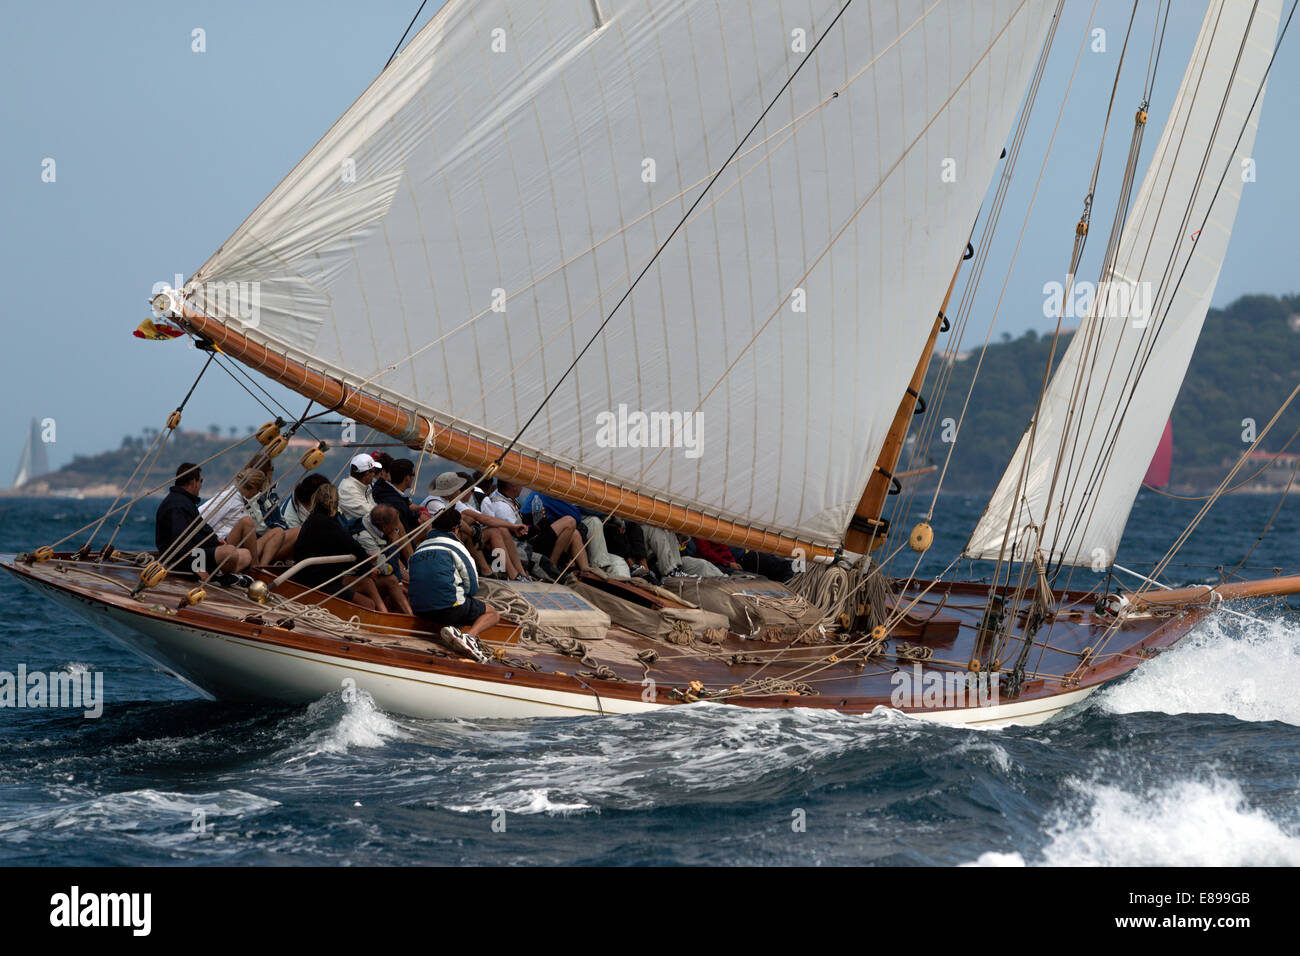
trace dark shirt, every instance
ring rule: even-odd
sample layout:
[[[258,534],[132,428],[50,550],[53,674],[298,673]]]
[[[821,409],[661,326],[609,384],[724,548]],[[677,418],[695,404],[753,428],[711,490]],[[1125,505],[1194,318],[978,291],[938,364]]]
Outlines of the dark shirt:
[[[390,505],[398,512],[399,518],[405,530],[409,532],[415,529],[419,523],[419,517],[409,497],[404,494],[390,483],[380,478],[375,480],[372,485],[372,492],[376,504]]]
[[[636,523],[611,517],[604,525],[603,531],[608,552],[634,564],[643,564],[648,556],[642,528]]]
[[[786,559],[746,549],[731,547],[730,551],[743,570],[758,574],[771,580],[781,582],[787,581],[794,574],[792,562]]]
[[[353,555],[354,563],[366,560],[368,556],[364,549],[340,524],[336,518],[319,511],[313,511],[302,525],[294,547],[294,562],[313,557],[344,555]],[[347,563],[338,563],[313,565],[302,569],[295,574],[294,581],[305,586],[315,588],[352,567]],[[340,577],[322,590],[335,594],[346,586]],[[363,568],[348,571],[353,575],[368,569]]]
[[[156,511],[155,544],[160,554],[168,549],[192,528],[178,556],[185,557],[196,548],[215,548],[220,542],[214,530],[205,522],[201,520],[198,508],[199,498],[178,486],[173,486]]]

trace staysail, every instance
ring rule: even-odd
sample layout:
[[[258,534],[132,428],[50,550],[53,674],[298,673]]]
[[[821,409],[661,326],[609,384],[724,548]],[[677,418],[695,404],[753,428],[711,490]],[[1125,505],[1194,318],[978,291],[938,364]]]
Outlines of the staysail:
[[[1262,98],[1262,86],[1273,51],[1280,17],[1280,0],[1212,0],[1158,146],[1121,234],[1116,256],[1050,382],[1038,412],[1036,427],[1026,431],[964,551],[971,558],[1029,560],[1038,547],[1048,561],[1107,568],[1113,561],[1136,494],[1170,414],[1211,301],[1244,184],[1254,178],[1251,156]]]
[[[260,370],[275,375],[282,356],[421,416],[440,429],[503,446],[559,386],[515,447],[524,456],[739,524],[834,548],[841,541],[963,248],[1051,19],[1045,0],[903,0],[896,2],[693,0],[664,4],[633,0],[450,0],[303,160],[196,274],[184,290],[188,306],[244,336],[270,356]],[[776,103],[567,380],[560,378],[767,105]],[[779,98],[777,93],[817,42],[815,53]]]

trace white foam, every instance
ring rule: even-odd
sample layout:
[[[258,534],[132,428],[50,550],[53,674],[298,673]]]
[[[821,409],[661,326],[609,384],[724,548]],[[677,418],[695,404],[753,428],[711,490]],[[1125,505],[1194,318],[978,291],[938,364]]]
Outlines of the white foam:
[[[344,707],[343,712],[331,726],[314,732],[303,745],[302,752],[287,759],[287,764],[321,754],[343,754],[353,747],[366,748],[384,747],[389,740],[405,738],[409,735],[378,707],[370,693],[358,689]],[[309,706],[307,714],[309,719],[316,718],[321,712],[336,709],[340,698],[332,696]]]
[[[481,812],[499,810],[520,814],[555,813],[564,814],[591,809],[590,805],[582,802],[566,803],[551,800],[549,789],[529,789],[510,792],[493,797],[483,796],[471,804],[451,806],[447,809],[459,812]]]
[[[1300,865],[1300,840],[1263,812],[1250,806],[1236,783],[1216,776],[1208,780],[1184,780],[1154,789],[1134,793],[1106,783],[1075,784],[1089,805],[1080,810],[1063,812],[1049,829],[1050,841],[1042,852],[1042,864],[1057,866],[1104,865],[1149,866],[1187,866]]]
[[[921,725],[930,723],[921,718],[909,713],[904,712],[890,706],[878,705],[865,715],[866,719],[874,723],[897,726]]]
[[[1245,721],[1278,721],[1300,726],[1300,697],[1293,692],[1300,680],[1300,626],[1291,615],[1255,623],[1219,614],[1206,620],[1171,650],[1143,664],[1121,683],[1103,689],[1095,698],[1097,704],[1114,713],[1159,712],[1170,714],[1197,713],[1224,713]]]
[[[763,711],[700,703],[677,713],[611,717],[596,721],[533,725],[524,729],[442,721],[412,728],[417,736],[434,735],[440,747],[453,751],[437,757],[436,790],[456,793],[454,810],[479,811],[501,808],[523,812],[601,808],[637,809],[661,806],[675,794],[703,794],[750,786],[760,777],[797,781],[799,772],[846,752],[896,747],[911,736],[944,733],[949,731],[892,712],[869,718],[802,709]],[[988,759],[1001,766],[1002,761],[995,752]]]
[[[1006,853],[1001,853],[990,851],[982,854],[975,862],[962,864],[962,866],[995,867],[1025,867],[1026,863],[1023,857],[1018,852]]]

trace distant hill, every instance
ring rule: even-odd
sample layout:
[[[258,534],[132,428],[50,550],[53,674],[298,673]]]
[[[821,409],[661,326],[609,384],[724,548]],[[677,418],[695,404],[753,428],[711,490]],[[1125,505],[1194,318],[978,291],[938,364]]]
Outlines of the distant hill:
[[[1242,440],[1243,419],[1252,418],[1260,431],[1300,379],[1300,297],[1246,296],[1223,309],[1211,309],[1172,413],[1173,453],[1170,488],[1195,491],[1211,489],[1247,446]],[[943,487],[955,491],[992,491],[1030,419],[1039,393],[1052,339],[1030,331],[1019,337],[989,344]],[[959,418],[979,354],[977,346],[964,361],[956,361],[940,410],[941,417]],[[1260,446],[1276,453],[1300,425],[1300,400],[1285,413]],[[940,368],[937,362],[927,376],[926,397],[933,395]],[[948,448],[936,439],[929,452],[940,463]],[[1057,362],[1069,338],[1064,336],[1057,349]],[[1288,451],[1300,451],[1300,439]]]
[[[22,495],[73,494],[96,496],[114,496],[127,482],[152,444],[156,429],[146,429],[139,435],[126,435],[117,449],[93,455],[76,455],[70,464],[41,476],[13,493]],[[183,462],[208,463],[201,465],[206,478],[205,494],[212,494],[220,484],[239,471],[260,448],[249,428],[247,435],[181,429],[169,439],[161,456],[151,470],[148,484],[151,488],[166,482]],[[348,460],[360,451],[383,450],[396,457],[416,457],[409,449],[389,445],[390,440],[383,436],[354,448],[339,445],[339,426],[313,427],[314,434],[331,446],[319,470],[332,478],[341,475]],[[287,474],[295,480],[304,474],[298,464],[304,454],[316,445],[316,440],[301,433],[276,460],[276,477],[281,480]],[[420,483],[422,487],[440,471],[453,467],[443,459],[431,458],[422,465]],[[362,440],[368,435],[368,429],[357,428]],[[132,489],[139,489],[141,479],[137,477]],[[283,495],[284,482],[280,480],[279,489]]]

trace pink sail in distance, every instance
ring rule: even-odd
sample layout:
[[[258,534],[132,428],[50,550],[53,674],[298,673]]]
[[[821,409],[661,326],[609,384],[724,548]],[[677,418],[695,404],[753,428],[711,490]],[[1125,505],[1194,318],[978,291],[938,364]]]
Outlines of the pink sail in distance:
[[[1143,481],[1145,485],[1155,488],[1164,488],[1169,484],[1172,453],[1172,425],[1171,420],[1167,420],[1163,433]]]

